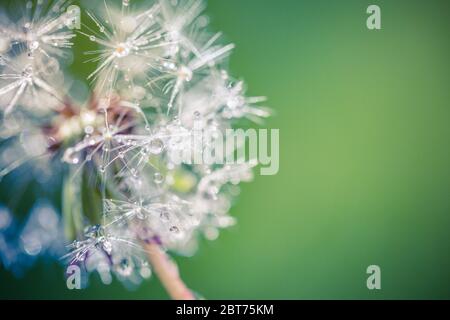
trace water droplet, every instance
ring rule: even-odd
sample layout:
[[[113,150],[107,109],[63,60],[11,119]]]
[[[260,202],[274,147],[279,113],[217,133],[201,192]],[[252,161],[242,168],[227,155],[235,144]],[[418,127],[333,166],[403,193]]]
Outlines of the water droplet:
[[[123,258],[120,262],[116,267],[116,272],[123,276],[129,276],[132,274],[133,270],[133,264],[129,258]]]
[[[165,221],[169,221],[170,217],[169,213],[167,209],[163,209],[160,214],[160,216],[161,220]]]
[[[104,173],[105,172],[105,168],[102,164],[101,167],[100,165],[98,169],[100,173]]]
[[[153,154],[159,154],[163,151],[164,147],[164,144],[162,140],[158,138],[152,139],[149,145],[149,151]]]
[[[112,243],[110,241],[106,240],[104,240],[102,244],[102,247],[103,249],[108,255],[111,254],[112,250]]]
[[[145,220],[147,217],[146,212],[139,207],[139,208],[136,209],[136,217],[141,220]]]
[[[39,41],[32,41],[29,46],[30,50],[33,51],[39,48]]]
[[[160,183],[164,182],[164,177],[161,173],[157,172],[155,174],[154,172],[153,181],[157,184],[162,184]]]
[[[174,233],[178,233],[179,232],[179,228],[177,226],[174,226],[170,227],[169,231]]]
[[[150,151],[149,152],[149,147],[146,147],[142,148],[140,152],[142,156],[146,157]]]
[[[89,125],[85,127],[84,132],[89,135],[93,133],[94,131],[94,127]]]
[[[105,236],[105,231],[103,227],[101,225],[97,224],[98,225],[89,226],[85,231],[85,236],[92,239],[98,239]]]
[[[86,254],[83,250],[79,252],[78,252],[75,257],[76,260],[81,262],[85,260],[86,256]]]
[[[140,274],[142,278],[146,279],[150,278],[152,273],[150,267],[149,269],[148,265],[143,265],[140,270]]]
[[[79,241],[75,240],[72,242],[72,246],[74,249],[78,249],[81,245]]]
[[[90,38],[89,39],[92,41],[96,41],[96,37],[92,35],[88,37]]]

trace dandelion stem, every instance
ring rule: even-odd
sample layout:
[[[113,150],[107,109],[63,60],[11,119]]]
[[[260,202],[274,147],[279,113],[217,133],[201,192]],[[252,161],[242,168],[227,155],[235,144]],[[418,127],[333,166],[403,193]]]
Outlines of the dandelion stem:
[[[154,243],[146,243],[144,245],[150,262],[153,267],[154,272],[155,272],[171,298],[175,300],[195,300],[194,294],[188,288],[181,278],[178,269],[178,267],[172,259],[162,250],[158,244]]]

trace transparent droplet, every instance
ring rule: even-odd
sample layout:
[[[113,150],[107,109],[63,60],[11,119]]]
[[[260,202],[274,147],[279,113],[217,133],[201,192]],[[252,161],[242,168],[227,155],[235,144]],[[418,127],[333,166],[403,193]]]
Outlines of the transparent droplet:
[[[98,239],[105,236],[105,231],[103,227],[101,225],[97,224],[89,227],[85,230],[85,236],[89,238],[96,239]]]
[[[117,266],[116,269],[117,273],[118,273],[123,276],[129,276],[132,274],[133,270],[133,265],[129,258],[123,258]]]
[[[84,251],[81,251],[77,253],[75,259],[78,261],[84,261],[86,257],[86,255]]]
[[[110,241],[106,240],[104,240],[102,244],[102,247],[104,251],[108,254],[111,254],[112,250],[112,243]]]
[[[92,41],[96,41],[96,37],[92,35],[88,37],[90,38],[89,39]]]
[[[170,215],[167,209],[163,209],[160,214],[160,216],[161,220],[165,221],[169,221],[170,217]]]
[[[153,154],[159,154],[163,151],[164,147],[164,144],[162,140],[158,138],[156,138],[152,140],[149,145],[149,151]]]
[[[147,216],[146,217],[146,212],[141,208],[137,208],[136,211],[136,217],[141,220],[145,220]]]
[[[169,228],[169,231],[175,233],[179,233],[179,228],[177,226],[173,226]]]
[[[150,278],[152,273],[151,270],[147,264],[143,264],[143,265],[140,270],[140,272],[139,272],[142,278],[146,279]]]
[[[39,41],[32,41],[29,46],[31,51],[33,51],[39,48]]]
[[[72,246],[74,249],[78,249],[81,245],[79,241],[75,240],[72,242]]]
[[[157,172],[155,174],[154,172],[153,180],[156,184],[160,184],[164,182],[164,177],[161,173]]]
[[[143,157],[147,156],[150,151],[148,147],[143,147],[145,148],[142,148],[140,152],[142,156],[145,156]]]
[[[22,76],[26,78],[31,78],[33,74],[33,67],[31,65],[27,65],[23,70],[22,72]]]
[[[65,162],[72,164],[78,164],[80,160],[76,154],[73,148],[68,148],[65,153],[63,158]]]

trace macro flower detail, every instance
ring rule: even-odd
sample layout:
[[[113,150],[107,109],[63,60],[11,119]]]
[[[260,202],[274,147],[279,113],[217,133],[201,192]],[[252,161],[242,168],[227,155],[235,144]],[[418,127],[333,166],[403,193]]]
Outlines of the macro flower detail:
[[[194,295],[181,280],[176,266],[168,254],[194,255],[200,238],[217,239],[220,229],[234,225],[236,221],[229,213],[240,183],[251,181],[253,161],[204,164],[191,160],[204,152],[203,144],[190,143],[199,129],[212,136],[234,127],[235,120],[246,118],[257,123],[271,114],[268,110],[258,105],[265,97],[245,97],[245,83],[233,80],[226,68],[226,60],[234,48],[234,44],[222,44],[221,33],[208,32],[208,19],[204,14],[205,4],[202,0],[179,1],[147,1],[141,6],[125,0],[118,7],[106,1],[85,11],[86,18],[80,30],[72,30],[68,24],[70,18],[67,1],[38,1],[27,1],[24,17],[16,22],[2,22],[0,36],[0,99],[2,116],[0,174],[4,181],[13,181],[15,172],[22,167],[33,168],[40,162],[52,169],[53,178],[39,179],[45,170],[36,170],[36,180],[47,191],[46,198],[61,197],[60,205],[50,206],[45,202],[37,221],[32,212],[20,241],[23,254],[9,246],[14,218],[6,207],[0,207],[0,255],[2,263],[12,267],[13,255],[31,256],[60,254],[59,260],[68,265],[76,265],[88,273],[97,272],[104,283],[111,283],[114,277],[133,288],[155,273],[174,299],[195,299]],[[85,52],[92,70],[85,80],[93,87],[90,97],[84,101],[70,95],[65,80],[69,75],[64,66],[70,64],[70,49],[77,44],[78,38],[85,38],[92,49]],[[19,152],[31,135],[40,147],[34,151]],[[52,247],[52,241],[64,237],[65,249]],[[179,160],[177,153],[189,151],[189,156]],[[44,236],[51,231],[53,236]]]

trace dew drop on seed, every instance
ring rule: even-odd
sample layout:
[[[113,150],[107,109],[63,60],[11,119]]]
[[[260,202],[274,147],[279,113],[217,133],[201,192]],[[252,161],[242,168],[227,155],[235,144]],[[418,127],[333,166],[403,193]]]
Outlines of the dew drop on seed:
[[[106,240],[104,240],[102,246],[103,250],[108,254],[111,254],[112,250],[112,245],[110,241]]]
[[[160,213],[160,216],[161,220],[165,221],[169,221],[169,213],[166,209],[162,209],[164,210]]]
[[[125,276],[129,276],[132,274],[133,270],[132,262],[127,258],[123,258],[118,265],[116,269],[116,270],[120,275]]]
[[[160,184],[164,181],[164,177],[161,173],[157,172],[155,173],[154,174],[153,179],[156,184]]]
[[[30,44],[30,50],[33,51],[37,49],[38,49],[39,45],[39,42],[37,41],[32,41]]]
[[[80,262],[84,261],[86,256],[85,257],[85,252],[83,251],[81,251],[77,253],[75,259],[78,261],[82,261]]]
[[[141,220],[145,220],[146,219],[146,215],[144,211],[143,212],[142,208],[137,208],[136,211],[136,217]]]
[[[142,278],[146,279],[150,278],[152,273],[150,268],[146,265],[142,266],[140,270],[140,274]]]
[[[151,141],[149,145],[149,151],[153,154],[159,154],[163,151],[164,147],[164,144],[162,140],[158,138],[156,138]]]
[[[75,240],[72,242],[72,247],[76,249],[77,249],[81,246],[80,245],[79,241]]]

